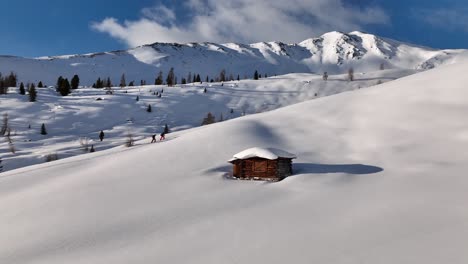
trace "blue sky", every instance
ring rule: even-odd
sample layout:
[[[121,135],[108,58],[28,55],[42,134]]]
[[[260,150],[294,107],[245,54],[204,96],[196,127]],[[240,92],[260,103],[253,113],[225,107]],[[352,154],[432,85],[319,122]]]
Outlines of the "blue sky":
[[[295,42],[309,38],[331,30],[347,31],[360,30],[399,40],[437,48],[468,48],[468,3],[464,0],[396,0],[392,1],[378,0],[299,0],[286,1],[266,0],[188,0],[184,1],[126,0],[86,0],[74,1],[52,0],[43,1],[33,0],[3,0],[3,13],[0,20],[2,36],[0,43],[0,54],[31,57],[38,56],[83,53],[122,49],[151,42],[188,42],[192,41],[237,42],[249,42],[278,40],[288,42]]]

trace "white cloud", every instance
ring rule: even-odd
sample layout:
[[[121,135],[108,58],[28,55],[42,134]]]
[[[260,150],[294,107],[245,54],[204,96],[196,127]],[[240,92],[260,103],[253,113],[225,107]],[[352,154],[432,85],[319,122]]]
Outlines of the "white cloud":
[[[468,32],[468,8],[441,8],[439,9],[428,9],[412,10],[416,18],[424,21],[432,26],[442,28],[451,31],[462,30]]]
[[[106,33],[130,46],[136,46],[156,42],[186,42],[201,41],[224,42],[242,42],[246,43],[277,40],[288,42],[295,42],[333,30],[345,31],[360,30],[364,25],[373,24],[389,24],[389,18],[382,9],[377,7],[353,8],[343,4],[341,0],[198,0],[186,0],[184,5],[191,12],[190,21],[178,24],[175,12],[167,7],[162,5],[143,9],[141,18],[135,21],[128,21],[120,22],[113,18],[107,18],[100,22],[93,23],[92,28],[100,32]]]

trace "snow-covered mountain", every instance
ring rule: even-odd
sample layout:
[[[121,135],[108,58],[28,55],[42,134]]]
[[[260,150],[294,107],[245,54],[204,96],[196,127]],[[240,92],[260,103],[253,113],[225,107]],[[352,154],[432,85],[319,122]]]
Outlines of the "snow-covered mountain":
[[[466,207],[468,183],[468,124],[465,117],[468,112],[468,60],[466,56],[458,62],[367,89],[317,99],[273,111],[170,134],[167,142],[141,145],[131,149],[118,148],[8,172],[0,175],[0,263],[43,264],[111,263],[115,264],[178,263],[335,263],[339,264],[380,263],[466,264],[468,259],[468,211]],[[274,184],[228,180],[222,177],[232,169],[227,161],[234,154],[252,146],[281,148],[296,154],[299,158],[293,162],[294,175]]]
[[[210,43],[192,43],[182,44],[156,43],[122,51],[36,58],[26,58],[7,56],[0,57],[0,72],[5,73],[12,71],[17,73],[21,81],[28,82],[42,81],[52,86],[60,75],[70,78],[74,74],[79,74],[83,85],[90,85],[99,77],[111,77],[114,83],[118,83],[121,75],[125,73],[128,81],[134,80],[138,83],[143,79],[149,84],[154,82],[157,72],[162,71],[165,75],[173,66],[179,81],[190,73],[199,73],[204,81],[207,76],[214,79],[224,68],[228,76],[232,74],[235,78],[251,78],[255,70],[268,76],[292,73],[319,73],[326,71],[336,74],[346,72],[350,66],[361,72],[377,70],[382,63],[385,68],[400,69],[428,69],[443,64],[449,63],[460,50],[436,50],[399,42],[360,32],[353,32],[346,34],[338,32],[330,32],[319,37],[309,39],[297,44],[287,44],[280,42],[264,42],[247,45],[235,43],[220,44]]]

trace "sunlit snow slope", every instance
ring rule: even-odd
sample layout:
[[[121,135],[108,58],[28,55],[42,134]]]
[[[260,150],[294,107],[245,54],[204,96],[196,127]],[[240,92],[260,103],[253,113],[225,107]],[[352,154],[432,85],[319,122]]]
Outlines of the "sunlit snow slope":
[[[468,59],[461,59],[458,63],[442,67],[384,84],[377,89],[366,89],[319,99],[260,114],[172,134],[167,142],[128,149],[115,149],[8,172],[0,176],[0,263],[42,264],[83,263],[255,263],[456,263],[465,264],[468,259],[468,211],[466,207],[468,183],[468,123],[466,119],[468,111]],[[281,148],[298,155],[294,168],[296,174],[278,183],[269,183],[227,180],[223,176],[231,169],[226,162],[233,154],[252,146]]]

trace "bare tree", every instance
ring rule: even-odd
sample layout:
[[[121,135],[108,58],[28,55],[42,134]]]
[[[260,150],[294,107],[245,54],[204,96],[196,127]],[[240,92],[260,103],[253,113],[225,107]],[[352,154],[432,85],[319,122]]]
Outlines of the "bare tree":
[[[328,73],[326,72],[324,72],[322,77],[324,81],[327,81],[328,79]]]
[[[354,81],[354,69],[351,67],[348,71],[348,80],[350,81]]]
[[[125,144],[126,147],[130,147],[134,146],[134,139],[132,133],[128,132],[127,133],[127,138]]]

